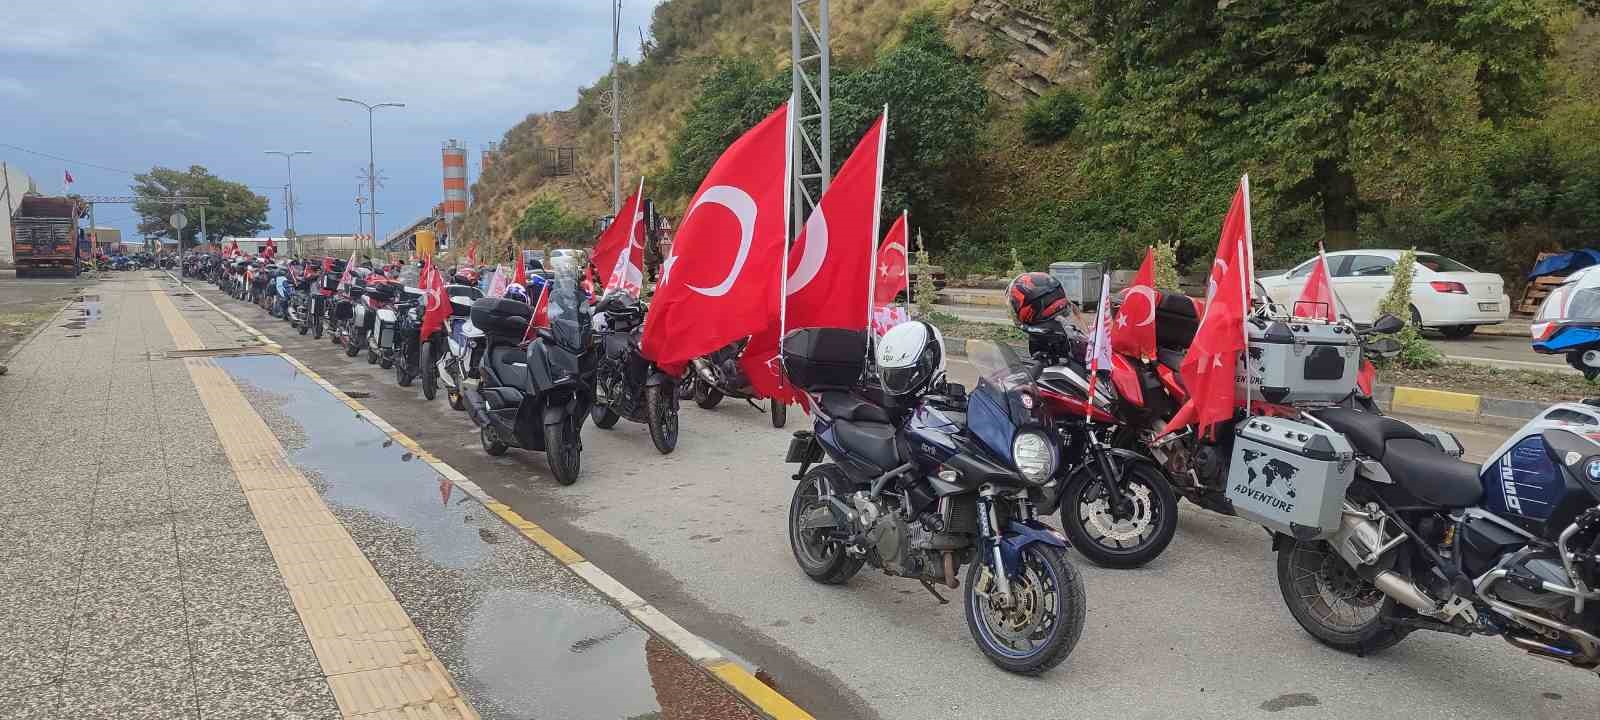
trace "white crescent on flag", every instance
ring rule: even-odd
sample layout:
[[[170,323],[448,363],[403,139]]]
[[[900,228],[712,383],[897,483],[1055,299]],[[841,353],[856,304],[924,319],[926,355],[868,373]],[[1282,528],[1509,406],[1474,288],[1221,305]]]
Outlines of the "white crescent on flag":
[[[733,213],[740,223],[740,245],[729,273],[718,285],[711,287],[687,286],[692,290],[704,296],[713,297],[725,295],[734,285],[748,257],[754,238],[758,209],[757,203],[748,193],[738,187],[719,185],[707,189],[685,215],[682,225],[686,225],[694,212],[707,203],[721,205]]]

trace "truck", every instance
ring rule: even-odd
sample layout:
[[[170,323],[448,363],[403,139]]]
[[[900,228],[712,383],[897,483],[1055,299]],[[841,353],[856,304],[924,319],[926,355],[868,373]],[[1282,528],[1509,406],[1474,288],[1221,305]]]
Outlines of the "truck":
[[[79,220],[82,214],[82,207],[74,198],[27,195],[22,197],[11,217],[13,259],[18,278],[37,277],[76,277],[79,265]]]

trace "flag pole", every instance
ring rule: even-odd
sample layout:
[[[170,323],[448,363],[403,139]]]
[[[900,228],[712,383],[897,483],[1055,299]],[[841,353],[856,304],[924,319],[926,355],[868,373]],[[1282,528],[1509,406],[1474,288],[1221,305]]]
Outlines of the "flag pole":
[[[902,226],[904,235],[901,241],[903,254],[905,261],[902,280],[905,288],[905,298],[902,304],[909,318],[912,291],[910,279],[910,259],[909,255],[910,233],[908,209],[902,209]]]
[[[796,96],[792,93],[787,103],[786,112],[789,116],[786,123],[784,177],[784,200],[786,212],[798,214],[798,209],[794,207],[793,189],[794,179],[793,175],[795,126],[798,122],[794,115]],[[788,289],[787,283],[789,254],[795,228],[802,223],[803,219],[796,217],[785,223],[785,234],[782,257],[778,269],[780,277],[780,310],[779,357],[781,362],[781,351],[782,339],[786,334],[786,324]]]
[[[870,337],[872,328],[877,270],[877,246],[881,230],[881,206],[889,107],[886,102],[880,120],[875,181],[875,189],[872,213],[872,230],[866,241],[867,252],[872,259],[867,265],[868,292],[866,296],[865,327]],[[868,343],[868,354],[872,344]]]
[[[1242,315],[1248,316],[1251,310],[1250,297],[1254,287],[1253,252],[1253,237],[1248,173],[1241,176],[1241,188],[1243,193],[1245,234],[1241,251],[1244,260],[1245,282],[1241,290],[1243,294],[1241,308]],[[1243,336],[1243,363],[1245,367],[1246,409],[1247,416],[1251,415],[1253,400],[1253,374],[1250,361],[1248,324],[1241,321],[1241,329]]]

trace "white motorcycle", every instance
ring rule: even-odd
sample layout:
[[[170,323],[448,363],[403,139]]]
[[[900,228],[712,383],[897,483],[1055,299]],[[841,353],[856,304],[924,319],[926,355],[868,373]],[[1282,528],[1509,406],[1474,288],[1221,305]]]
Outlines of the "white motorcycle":
[[[444,351],[437,359],[438,376],[445,388],[450,408],[460,411],[466,409],[462,391],[464,384],[479,377],[478,364],[482,356],[484,345],[484,333],[471,322],[470,311],[473,302],[484,295],[475,287],[453,284],[445,287],[451,302],[451,315],[447,327],[447,336]]]

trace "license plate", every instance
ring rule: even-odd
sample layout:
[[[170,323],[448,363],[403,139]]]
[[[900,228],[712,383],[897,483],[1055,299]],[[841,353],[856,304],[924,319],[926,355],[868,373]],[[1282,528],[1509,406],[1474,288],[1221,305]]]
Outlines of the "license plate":
[[[1485,312],[1492,312],[1498,310],[1498,303],[1478,303],[1479,310]]]

